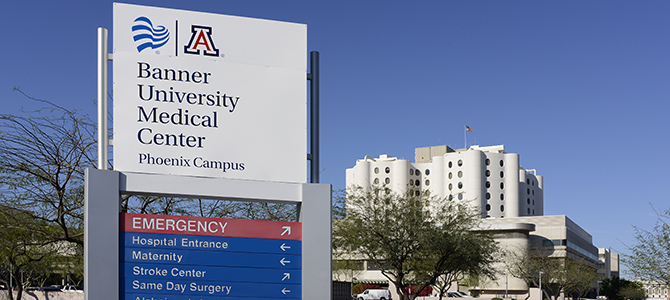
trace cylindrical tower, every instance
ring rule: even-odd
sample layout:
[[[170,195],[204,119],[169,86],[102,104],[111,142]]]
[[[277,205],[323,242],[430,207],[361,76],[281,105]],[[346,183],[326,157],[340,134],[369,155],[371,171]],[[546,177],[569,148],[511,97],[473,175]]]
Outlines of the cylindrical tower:
[[[508,218],[513,217],[520,217],[519,194],[519,187],[520,183],[519,178],[519,155],[514,153],[510,154],[504,154],[502,177],[505,187],[506,187],[504,193],[506,201],[504,201],[504,217]]]
[[[463,170],[463,177],[464,189],[463,200],[468,201],[471,205],[479,210],[482,214],[486,214],[485,208],[486,200],[483,196],[486,192],[486,188],[482,183],[484,176],[485,167],[483,163],[485,157],[482,151],[478,150],[470,150],[463,153],[463,164],[459,167],[459,171]],[[459,177],[460,173],[456,173]]]
[[[390,163],[390,171],[389,175],[391,179],[391,186],[388,186],[395,192],[401,194],[405,193],[408,189],[410,163],[408,160],[395,160]]]
[[[431,192],[433,196],[444,198],[448,196],[445,186],[448,184],[445,180],[445,160],[443,155],[432,157],[432,163],[428,164],[420,164],[422,165],[431,166],[429,167],[425,167],[423,172],[424,174],[428,173],[425,178],[430,181],[429,182],[428,188]],[[427,173],[425,170],[429,170]],[[424,179],[424,185],[426,183]]]
[[[536,176],[537,180],[538,187],[538,191],[536,194],[535,204],[535,208],[536,212],[535,215],[541,216],[544,215],[544,210],[543,193],[544,189],[543,188],[543,176]]]
[[[366,189],[369,188],[372,182],[370,179],[371,177],[370,165],[370,161],[364,160],[359,160],[354,168],[353,177],[353,183],[357,186],[362,187]]]

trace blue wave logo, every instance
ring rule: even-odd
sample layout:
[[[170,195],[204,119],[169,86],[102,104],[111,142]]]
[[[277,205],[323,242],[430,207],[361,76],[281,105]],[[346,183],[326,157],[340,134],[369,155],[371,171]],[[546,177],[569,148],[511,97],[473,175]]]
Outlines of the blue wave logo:
[[[133,38],[135,42],[139,43],[137,47],[138,52],[142,52],[146,48],[156,49],[165,45],[168,41],[170,37],[169,32],[165,26],[160,26],[154,27],[150,19],[141,15],[140,17],[136,18],[132,27],[132,30],[134,34]]]

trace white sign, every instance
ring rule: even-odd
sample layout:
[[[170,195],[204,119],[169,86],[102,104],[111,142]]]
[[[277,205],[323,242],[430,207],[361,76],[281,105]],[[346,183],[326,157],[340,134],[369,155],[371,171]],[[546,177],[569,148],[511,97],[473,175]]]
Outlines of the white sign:
[[[123,171],[292,182],[306,182],[306,117],[306,67],[307,60],[306,37],[306,25],[205,13],[115,3],[113,33],[114,169]]]

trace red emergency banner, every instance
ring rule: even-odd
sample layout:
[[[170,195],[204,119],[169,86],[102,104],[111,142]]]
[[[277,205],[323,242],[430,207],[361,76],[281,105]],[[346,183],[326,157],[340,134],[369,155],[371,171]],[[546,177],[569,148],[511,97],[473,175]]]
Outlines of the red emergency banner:
[[[257,220],[212,218],[187,216],[120,213],[120,232],[152,233],[228,237],[235,237],[288,240],[302,240],[302,224],[298,222],[270,221]]]

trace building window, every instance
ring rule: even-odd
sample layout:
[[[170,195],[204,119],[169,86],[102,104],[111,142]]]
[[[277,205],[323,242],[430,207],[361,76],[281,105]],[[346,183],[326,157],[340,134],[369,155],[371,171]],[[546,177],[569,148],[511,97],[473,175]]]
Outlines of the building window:
[[[504,184],[502,181],[500,184],[500,189],[504,189]]]
[[[530,179],[526,179],[526,183],[529,184],[530,184]]]
[[[390,178],[386,177],[388,178],[385,178],[385,182],[386,184],[390,184]]]
[[[488,180],[485,184],[486,188],[490,188],[491,184]]]
[[[527,198],[527,204],[531,205],[530,204],[531,202],[530,198]]]
[[[414,175],[414,170],[412,169],[410,169],[409,172],[410,175]]]
[[[375,167],[374,172],[376,174],[380,173],[379,172],[379,168],[377,167]]]
[[[532,190],[532,195],[534,195],[534,190]]]
[[[555,239],[557,240],[543,240],[541,245],[546,247],[549,246],[549,247],[556,246],[566,246],[567,244],[566,240],[561,240]]]
[[[448,185],[448,189],[451,191],[453,189],[453,185],[451,183]]]
[[[461,182],[458,183],[458,188],[461,189],[463,188],[463,183]]]
[[[373,182],[375,183],[373,184],[379,184],[379,178],[375,178]]]
[[[531,210],[530,212],[530,208],[527,208],[527,214],[530,214]]]
[[[458,177],[461,178],[462,178],[463,174],[463,172],[461,171],[458,172]]]
[[[387,174],[390,173],[390,167],[386,167],[385,170],[385,171]]]
[[[430,174],[430,170],[428,169],[426,169],[424,173],[426,174],[424,175],[429,175]]]
[[[412,186],[414,185],[414,180],[410,179],[409,181],[409,185]]]
[[[500,200],[503,201],[504,199],[504,194],[501,193],[500,196]]]
[[[448,163],[448,167],[451,168],[452,168],[452,163],[450,160]]]
[[[486,158],[488,159],[485,159],[485,163],[487,166],[490,165],[490,159]]]
[[[500,171],[500,177],[503,178],[504,178],[504,172],[502,171]]]
[[[500,207],[500,211],[503,212],[504,212],[504,205],[501,205]]]
[[[486,170],[485,172],[485,176],[488,177],[489,177],[491,173],[490,170]]]
[[[500,160],[500,166],[503,167],[504,165],[504,161],[502,160]]]
[[[486,194],[486,198],[487,200],[491,198],[491,194],[487,192]]]
[[[418,186],[420,185],[420,181],[418,180],[419,179],[415,180],[415,185]]]
[[[428,186],[430,185],[430,181],[429,180],[425,180],[425,185]]]
[[[490,204],[486,204],[486,210],[489,211],[490,211],[491,208]]]
[[[527,194],[531,195],[530,194],[530,190],[531,189],[527,188]]]
[[[418,191],[415,191],[415,195],[418,196],[420,196],[420,191],[416,190]]]
[[[459,167],[463,165],[462,159],[461,161],[459,158],[458,163],[458,165]]]
[[[461,200],[463,200],[463,194],[461,193],[458,194],[458,199]]]
[[[367,266],[367,270],[381,270],[381,267],[378,265],[373,261],[368,260],[366,266]]]
[[[452,179],[453,175],[451,172],[449,172],[448,177],[450,179]]]

